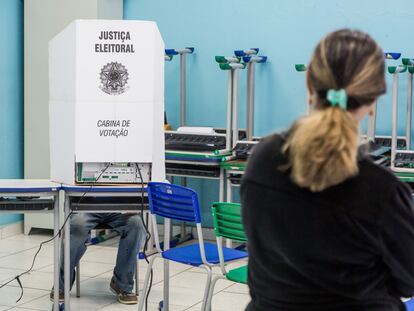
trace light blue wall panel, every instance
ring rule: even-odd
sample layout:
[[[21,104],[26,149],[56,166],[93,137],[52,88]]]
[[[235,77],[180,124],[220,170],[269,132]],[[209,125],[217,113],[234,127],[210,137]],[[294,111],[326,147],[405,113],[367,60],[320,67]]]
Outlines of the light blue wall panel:
[[[0,103],[0,178],[23,178],[23,2],[20,0],[1,0],[0,3]],[[18,215],[2,215],[0,218],[0,226],[22,220],[22,216]]]
[[[323,35],[333,30],[345,27],[357,28],[369,32],[385,50],[402,52],[406,57],[414,57],[414,45],[411,39],[414,26],[414,14],[410,8],[413,3],[409,0],[397,0],[392,2],[384,0],[337,0],[333,1],[317,0],[258,0],[254,1],[240,0],[215,0],[205,1],[183,0],[168,1],[158,0],[124,0],[124,19],[134,19],[153,20],[157,22],[167,47],[172,48],[191,46],[196,47],[196,53],[188,57],[188,125],[198,125],[225,126],[227,74],[219,69],[214,60],[214,55],[231,55],[234,49],[245,49],[251,47],[259,47],[262,53],[270,58],[267,64],[257,66],[256,75],[256,98],[255,135],[264,135],[288,127],[294,119],[305,112],[305,94],[304,74],[295,72],[294,63],[307,63],[314,47]],[[166,63],[166,82],[165,89],[166,109],[170,123],[177,127],[179,119],[179,59]],[[378,134],[386,134],[391,132],[391,93],[379,99],[377,130]],[[218,199],[209,181],[195,183],[196,188],[200,189],[205,213],[208,214],[207,203]],[[241,126],[245,126],[245,72],[240,73],[240,114]],[[407,82],[406,76],[402,76],[400,85],[401,89],[400,130],[404,129],[404,117]],[[388,75],[388,89],[391,90],[391,82]]]

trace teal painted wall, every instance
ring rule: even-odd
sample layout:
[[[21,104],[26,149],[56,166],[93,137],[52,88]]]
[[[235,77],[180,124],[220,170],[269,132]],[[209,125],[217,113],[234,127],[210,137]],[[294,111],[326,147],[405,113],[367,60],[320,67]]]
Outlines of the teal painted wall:
[[[303,0],[282,1],[278,0],[259,0],[255,1],[239,0],[216,0],[204,1],[182,0],[171,1],[155,0],[124,0],[124,18],[150,20],[157,22],[167,48],[194,46],[197,53],[188,57],[188,112],[187,121],[189,125],[207,125],[225,127],[227,74],[219,69],[214,60],[214,55],[231,55],[234,49],[245,49],[251,47],[259,47],[264,55],[269,57],[269,63],[257,66],[256,77],[255,135],[264,135],[288,127],[294,119],[304,113],[306,96],[303,74],[295,72],[294,63],[307,63],[314,48],[323,35],[338,28],[349,27],[361,29],[371,34],[385,50],[402,52],[406,57],[414,57],[414,46],[411,42],[411,33],[414,28],[414,14],[409,9],[413,2],[409,0],[396,0],[392,2],[385,0],[349,0],[345,1]],[[166,109],[171,125],[177,126],[179,118],[179,62],[178,58],[166,64],[165,70],[166,82],[165,89]],[[389,134],[391,130],[391,82],[388,76],[388,94],[382,97],[379,102],[377,125],[377,134]],[[217,183],[213,181],[193,181],[189,184],[199,190],[205,217],[209,215],[209,202],[217,200]],[[240,72],[240,114],[241,126],[245,126],[245,72]],[[400,80],[401,105],[405,104],[407,80],[405,75]],[[399,129],[404,130],[404,109],[400,108]]]
[[[23,178],[23,1],[19,0],[1,0],[0,5],[0,107],[0,178]],[[0,215],[0,226],[5,225],[19,221],[23,219],[22,215]]]

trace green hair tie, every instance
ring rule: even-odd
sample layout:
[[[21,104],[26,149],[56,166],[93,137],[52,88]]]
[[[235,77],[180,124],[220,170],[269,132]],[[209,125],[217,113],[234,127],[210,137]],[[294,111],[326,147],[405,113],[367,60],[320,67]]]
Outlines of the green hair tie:
[[[345,90],[343,89],[337,90],[331,89],[329,90],[328,90],[326,99],[329,101],[332,106],[337,106],[345,110],[346,110],[347,106],[347,95]]]

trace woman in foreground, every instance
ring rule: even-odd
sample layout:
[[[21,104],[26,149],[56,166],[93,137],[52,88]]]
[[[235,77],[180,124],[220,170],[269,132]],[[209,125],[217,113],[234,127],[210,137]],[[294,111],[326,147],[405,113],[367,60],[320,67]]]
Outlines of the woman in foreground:
[[[328,34],[316,47],[307,71],[307,85],[311,104],[314,109],[310,115],[297,120],[287,132],[266,137],[258,144],[249,160],[241,189],[243,219],[248,238],[249,264],[248,283],[252,300],[246,309],[255,311],[286,310],[378,311],[406,310],[399,297],[408,297],[414,294],[414,215],[410,188],[401,182],[389,171],[376,165],[366,156],[359,151],[359,124],[381,94],[385,93],[384,58],[382,50],[370,36],[364,33],[345,29]]]

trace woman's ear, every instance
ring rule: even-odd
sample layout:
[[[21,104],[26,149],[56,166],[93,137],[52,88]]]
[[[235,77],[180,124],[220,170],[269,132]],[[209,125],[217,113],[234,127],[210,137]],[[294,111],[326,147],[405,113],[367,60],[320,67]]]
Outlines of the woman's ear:
[[[354,110],[350,111],[350,112],[354,119],[359,124],[366,115],[371,115],[372,111],[372,106],[370,106],[362,105],[362,106]]]
[[[310,87],[309,81],[308,74],[306,74],[306,87],[307,95],[306,99],[308,106],[310,106],[314,103],[312,101],[313,93]]]
[[[368,113],[369,116],[373,116],[374,114],[374,108],[372,104],[371,108]]]

